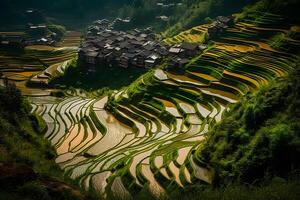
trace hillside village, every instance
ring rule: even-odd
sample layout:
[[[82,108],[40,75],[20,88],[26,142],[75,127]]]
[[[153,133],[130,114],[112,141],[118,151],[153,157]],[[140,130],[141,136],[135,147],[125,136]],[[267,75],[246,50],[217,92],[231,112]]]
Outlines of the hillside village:
[[[207,48],[206,40],[203,44],[183,42],[182,44],[168,45],[158,40],[155,33],[153,32],[151,27],[142,30],[140,29],[136,29],[128,31],[119,31],[114,29],[115,20],[112,22],[106,19],[102,19],[94,22],[88,29],[83,43],[79,51],[79,61],[88,66],[88,72],[95,72],[98,67],[107,65],[111,67],[114,66],[119,66],[125,68],[131,67],[147,68],[151,68],[167,60],[171,67],[180,67],[188,63],[190,59],[203,51]],[[228,27],[231,21],[231,17],[227,17],[219,16],[215,22],[208,28],[208,33],[212,37]],[[127,19],[123,20],[118,18],[118,22],[123,21],[123,23],[128,23]]]
[[[161,2],[157,2],[156,5],[158,9],[167,9],[172,8],[179,7],[183,5],[182,3],[171,3]],[[158,15],[160,16],[156,16],[156,19],[166,22],[170,21],[169,20],[169,16],[163,15]]]
[[[40,11],[39,10],[31,9],[27,9],[24,14],[27,18],[27,22],[23,29],[22,30],[22,34],[8,34],[5,32],[0,32],[0,48],[13,49],[22,49],[30,45],[48,45],[52,46],[56,44],[61,38],[61,36],[50,28],[50,26],[43,22],[35,22],[35,18],[38,16],[42,15]]]
[[[4,33],[0,35],[0,48],[22,49],[30,45],[47,45],[52,46],[56,44],[59,40],[58,36],[57,38],[57,33],[50,31],[47,25],[43,24],[33,24],[29,23],[24,31],[24,34],[21,35],[17,34],[8,35]]]
[[[83,1],[63,0],[25,1],[3,0],[0,7],[0,108],[0,199],[36,199],[40,197],[49,200],[95,200],[144,199],[153,200],[246,199],[273,199],[300,200],[300,133],[299,87],[300,79],[300,19],[296,18],[300,3],[295,0],[136,0]],[[15,8],[3,15],[9,8]]]

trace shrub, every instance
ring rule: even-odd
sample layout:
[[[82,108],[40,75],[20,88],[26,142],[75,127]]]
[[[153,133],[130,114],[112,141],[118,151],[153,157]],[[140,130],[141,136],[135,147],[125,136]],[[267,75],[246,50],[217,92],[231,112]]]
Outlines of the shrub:
[[[48,193],[46,188],[39,183],[35,182],[29,182],[19,188],[18,191],[20,194],[24,196],[24,198],[28,198],[34,200],[51,200],[51,199]]]

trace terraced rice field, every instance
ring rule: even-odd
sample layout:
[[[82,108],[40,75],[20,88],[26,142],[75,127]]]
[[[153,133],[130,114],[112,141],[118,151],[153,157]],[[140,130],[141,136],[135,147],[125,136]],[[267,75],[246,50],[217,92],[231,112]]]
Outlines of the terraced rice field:
[[[181,33],[173,37],[165,39],[164,42],[170,45],[179,44],[183,42],[198,43],[200,43],[204,41],[206,36],[208,27],[210,25],[206,24],[205,25],[201,25],[188,30]]]
[[[196,151],[212,125],[220,121],[229,104],[236,103],[244,94],[254,91],[277,77],[285,76],[293,66],[292,64],[296,57],[273,49],[267,44],[268,39],[279,30],[270,29],[272,23],[276,23],[280,17],[266,15],[267,20],[254,21],[248,20],[240,22],[231,28],[215,41],[214,47],[205,52],[186,68],[186,73],[180,75],[156,69],[139,79],[133,91],[132,87],[115,92],[110,98],[105,96],[98,99],[92,99],[84,97],[69,97],[59,102],[46,104],[37,102],[33,104],[33,111],[42,116],[49,126],[45,136],[57,149],[58,156],[56,160],[66,174],[76,181],[84,189],[93,188],[100,193],[120,195],[124,197],[133,195],[146,185],[154,195],[158,196],[175,188],[184,188],[196,183],[208,184],[212,182],[210,169],[204,168]],[[108,106],[114,101],[113,107],[107,110],[105,106],[109,100]]]
[[[39,45],[27,46],[23,52],[18,52],[0,51],[0,73],[2,73],[2,78],[6,77],[7,79],[15,82],[17,86],[21,89],[24,95],[37,95],[36,91],[39,89],[31,89],[26,86],[26,82],[33,77],[35,78],[35,81],[48,81],[52,76],[63,73],[67,62],[77,56],[77,49],[80,43],[81,39],[80,33],[74,32],[69,32],[65,37],[65,39],[60,43],[58,47]],[[49,92],[38,91],[38,94],[49,95]]]
[[[70,31],[66,33],[65,37],[58,45],[58,46],[63,47],[78,47],[81,41],[81,39],[82,33],[73,31]]]

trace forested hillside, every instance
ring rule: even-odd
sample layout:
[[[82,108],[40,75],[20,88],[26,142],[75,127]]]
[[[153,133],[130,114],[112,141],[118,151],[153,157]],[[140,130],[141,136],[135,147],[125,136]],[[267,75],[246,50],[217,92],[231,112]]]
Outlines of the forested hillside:
[[[298,63],[296,70],[286,78],[276,80],[266,87],[262,87],[257,93],[248,95],[238,104],[234,105],[226,115],[221,123],[215,126],[213,130],[209,133],[207,141],[199,151],[199,155],[203,161],[215,170],[215,184],[226,184],[237,181],[251,183],[262,178],[267,174],[270,176],[276,175],[286,177],[294,170],[298,170],[300,165],[299,161],[300,149],[300,133],[299,98],[300,68]]]
[[[31,109],[30,105],[25,98],[22,97],[20,91],[12,84],[8,83],[5,88],[0,87],[0,199],[6,200],[31,199],[63,200],[68,199],[72,200],[79,199],[85,199],[78,188],[70,185],[71,181],[63,177],[63,173],[54,160],[56,156],[55,151],[49,142],[43,139],[43,135],[47,128],[44,122],[37,116],[33,114],[29,114]]]
[[[166,0],[162,1],[156,0],[133,0],[112,0],[108,1],[102,0],[91,0],[87,1],[83,0],[46,1],[28,0],[30,1],[12,0],[5,0],[1,2],[0,15],[0,26],[8,26],[6,18],[11,18],[9,24],[19,24],[25,21],[24,10],[31,8],[39,9],[53,21],[56,22],[65,24],[72,27],[84,27],[88,22],[100,18],[128,17],[132,19],[129,27],[152,26],[157,30],[162,31],[169,29],[167,33],[172,34],[176,33],[184,29],[198,24],[209,18],[206,17],[214,17],[218,15],[227,15],[240,10],[241,8],[249,3],[256,1],[254,0],[242,0],[238,1],[232,0],[197,0],[193,1],[189,0]],[[167,16],[169,20],[163,21],[156,18],[159,16]],[[162,2],[163,6],[157,4]]]
[[[274,199],[299,200],[300,193],[300,35],[299,0],[43,0],[2,0],[0,10],[0,30],[2,34],[23,34],[20,27],[29,22],[25,10],[29,9],[36,14],[34,23],[51,25],[60,24],[77,31],[67,31],[64,40],[53,46],[39,44],[28,46],[21,52],[1,50],[0,63],[0,164],[0,199],[73,200],[115,199],[204,200]],[[106,32],[113,32],[111,26],[104,26],[105,31],[98,32],[96,23],[86,28],[93,20],[101,18],[113,19],[117,17],[128,18],[132,20],[115,20],[127,23],[125,29],[151,27],[163,37],[153,37],[156,43],[163,43],[170,57],[162,57],[162,62],[151,66],[135,67],[130,61],[142,58],[138,46],[145,46],[153,41],[137,43],[135,39],[143,36],[138,30],[124,30],[125,37],[105,36]],[[94,62],[80,64],[81,50],[86,47],[86,60]],[[150,54],[158,53],[159,45],[152,45]],[[29,80],[44,80],[46,84],[32,84]],[[117,38],[121,41],[135,42],[115,46]],[[121,52],[112,58],[109,48]],[[88,38],[91,33],[91,42],[82,42],[81,38]],[[102,52],[108,55],[102,63]],[[26,92],[23,97],[17,87]],[[126,32],[135,32],[132,36]]]
[[[225,113],[222,121],[218,124],[208,133],[206,142],[202,144],[195,154],[201,161],[203,166],[208,167],[213,171],[213,187],[208,189],[199,185],[189,189],[186,193],[182,194],[174,192],[172,198],[175,199],[195,199],[199,200],[210,199],[231,199],[249,199],[253,200],[262,199],[288,199],[295,200],[299,198],[299,188],[300,184],[299,179],[299,170],[300,164],[299,160],[300,150],[300,117],[299,102],[300,66],[298,61],[298,64],[288,77],[282,78],[275,80],[266,87],[261,87],[256,93],[245,96],[241,102],[230,107],[229,111]]]
[[[78,0],[51,1],[49,0],[42,1],[32,0],[25,1],[19,0],[4,0],[1,2],[0,13],[0,26],[2,27],[14,25],[18,25],[26,23],[26,18],[25,11],[28,9],[37,9],[41,11],[43,15],[49,17],[53,22],[68,23],[68,25],[77,27],[77,23],[83,26],[82,23],[88,21],[88,19],[98,17],[103,17],[111,15],[118,10],[121,5],[122,5],[131,1],[125,0],[113,0],[109,1],[101,0],[88,0],[90,1]],[[6,19],[10,19],[9,24]],[[69,23],[67,22],[72,21]]]

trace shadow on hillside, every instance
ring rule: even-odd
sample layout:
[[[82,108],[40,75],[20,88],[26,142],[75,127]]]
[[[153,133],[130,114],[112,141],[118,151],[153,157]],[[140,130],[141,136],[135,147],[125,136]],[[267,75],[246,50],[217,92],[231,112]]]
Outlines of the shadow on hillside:
[[[101,66],[97,66],[96,72],[87,72],[87,70],[82,68],[84,66],[76,67],[70,67],[65,74],[65,75],[54,80],[51,83],[52,86],[64,85],[67,87],[81,88],[87,90],[92,90],[104,88],[114,89],[119,89],[130,84],[143,74],[148,71],[145,69],[134,67],[130,67],[126,69],[118,66],[111,67],[104,65]]]

